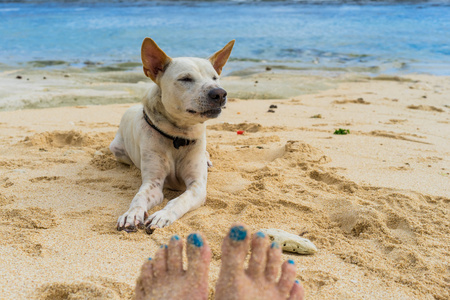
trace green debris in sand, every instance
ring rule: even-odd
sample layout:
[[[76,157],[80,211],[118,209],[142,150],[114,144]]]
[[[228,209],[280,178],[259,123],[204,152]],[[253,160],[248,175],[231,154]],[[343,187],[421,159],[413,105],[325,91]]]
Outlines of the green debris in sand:
[[[345,129],[339,128],[339,129],[334,131],[334,134],[337,135],[343,135],[350,134],[350,130],[349,129]]]
[[[318,114],[311,116],[311,118],[322,118],[322,115],[321,114]]]

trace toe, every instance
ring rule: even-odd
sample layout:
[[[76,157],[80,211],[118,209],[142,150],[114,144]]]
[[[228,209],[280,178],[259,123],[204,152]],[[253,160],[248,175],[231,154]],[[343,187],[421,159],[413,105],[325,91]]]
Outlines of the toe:
[[[261,232],[256,232],[253,236],[251,244],[251,254],[249,262],[247,271],[247,275],[253,278],[261,277],[263,273],[266,266],[267,254],[268,243],[268,239],[265,234]]]
[[[137,228],[142,229],[144,229],[144,219],[148,217],[148,213],[146,211],[144,214],[140,214],[136,215],[134,224]]]
[[[150,235],[154,233],[153,232],[159,227],[153,225],[147,224],[149,225],[144,225],[146,233]]]
[[[273,283],[276,281],[279,272],[281,261],[281,250],[276,242],[273,242],[270,246],[267,251],[267,260],[265,272],[265,276],[267,281]]]
[[[159,211],[158,211],[153,214],[146,219],[144,223],[146,227],[153,227],[162,228],[171,225],[177,218],[176,214],[174,212],[164,209]]]
[[[211,257],[211,251],[209,246],[203,236],[199,233],[193,233],[188,236],[187,239],[186,251],[188,263],[188,267],[187,271],[188,275],[198,279],[198,280],[203,282],[205,280],[207,281],[208,274]]]
[[[288,300],[303,300],[305,297],[305,293],[303,287],[299,281],[297,280],[296,279],[295,283],[290,291],[289,297]]]
[[[136,299],[145,299],[146,295],[150,294],[150,290],[153,285],[152,278],[153,280],[153,275],[152,264],[149,258],[149,261],[145,262],[141,268],[141,272],[137,280],[135,291],[136,297]]]
[[[183,273],[183,265],[182,256],[183,244],[178,235],[173,235],[169,242],[167,254],[168,255],[167,264],[168,273],[171,275],[178,275]]]
[[[222,245],[222,260],[221,273],[228,274],[238,274],[235,272],[241,272],[244,268],[244,262],[249,248],[250,240],[247,228],[241,224],[234,224],[231,228],[228,234],[225,238]]]
[[[121,231],[122,230],[124,229],[124,226],[127,221],[127,216],[125,215],[123,215],[119,217],[117,223],[117,230]]]
[[[166,245],[161,245],[155,255],[155,259],[153,261],[153,276],[159,279],[167,274],[167,254],[168,246]]]
[[[136,226],[134,225],[132,225],[128,223],[126,223],[124,227],[122,229],[127,232],[136,232],[137,230]]]
[[[278,288],[281,294],[284,295],[288,295],[288,294],[295,282],[296,270],[295,264],[293,260],[288,260],[283,263],[282,268],[281,275],[278,284]]]

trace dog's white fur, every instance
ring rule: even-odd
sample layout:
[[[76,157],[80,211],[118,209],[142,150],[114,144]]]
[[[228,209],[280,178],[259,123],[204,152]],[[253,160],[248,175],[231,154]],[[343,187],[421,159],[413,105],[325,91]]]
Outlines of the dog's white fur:
[[[226,101],[226,92],[220,88],[218,79],[223,67],[228,59],[234,44],[234,39],[221,50],[215,53],[209,60],[197,58],[170,58],[159,48],[153,40],[146,38],[142,46],[142,59],[144,67],[144,73],[156,83],[145,96],[141,105],[133,106],[125,112],[114,140],[109,146],[119,162],[136,165],[141,171],[142,185],[132,201],[129,210],[118,218],[117,228],[121,230],[134,231],[136,227],[159,228],[170,225],[187,212],[201,206],[206,199],[207,168],[209,163],[206,150],[206,131],[205,121],[218,116]],[[178,190],[186,189],[184,193],[172,200],[161,210],[149,216],[147,211],[163,201],[163,186]],[[168,135],[194,140],[195,143],[175,149],[173,141],[165,137],[146,123],[143,116],[143,109],[155,126]],[[211,98],[210,93],[214,89],[225,93],[220,102]]]

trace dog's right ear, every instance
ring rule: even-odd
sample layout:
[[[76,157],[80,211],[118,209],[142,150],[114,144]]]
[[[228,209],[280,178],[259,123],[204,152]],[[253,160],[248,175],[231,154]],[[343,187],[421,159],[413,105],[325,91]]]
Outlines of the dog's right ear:
[[[143,64],[143,69],[146,76],[150,78],[156,83],[158,76],[162,74],[165,70],[167,66],[171,61],[171,58],[165,54],[151,38],[145,38],[142,45],[141,50],[141,57]]]

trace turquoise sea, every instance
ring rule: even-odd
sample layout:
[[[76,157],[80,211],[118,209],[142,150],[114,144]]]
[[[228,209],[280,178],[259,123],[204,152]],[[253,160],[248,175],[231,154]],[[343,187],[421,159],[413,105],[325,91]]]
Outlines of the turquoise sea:
[[[270,65],[272,69],[347,71],[373,73],[405,73],[416,72],[450,76],[450,1],[354,1],[346,0],[324,1],[101,1],[41,1],[0,1],[0,63],[9,66],[53,67],[130,66],[140,62],[140,47],[143,39],[148,36],[153,38],[169,56],[195,56],[206,57],[222,47],[231,39],[237,39],[227,73],[249,70],[257,70]]]

